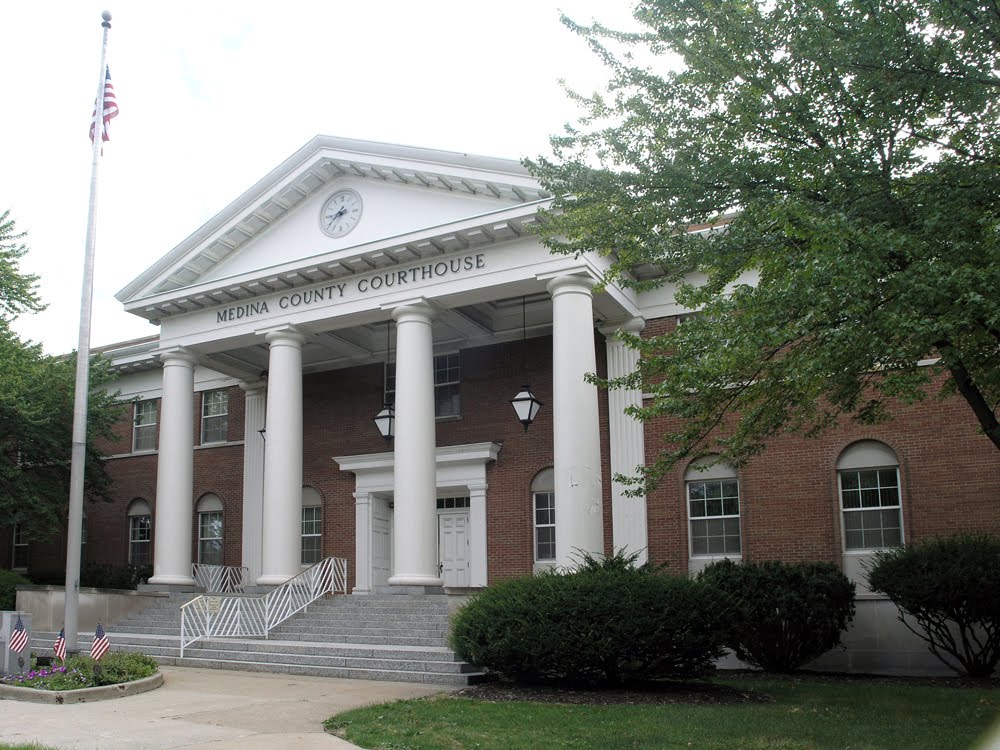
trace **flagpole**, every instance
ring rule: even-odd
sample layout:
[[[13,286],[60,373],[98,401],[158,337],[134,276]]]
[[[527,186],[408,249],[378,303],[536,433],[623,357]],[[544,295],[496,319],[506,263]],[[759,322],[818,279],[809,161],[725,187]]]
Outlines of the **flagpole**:
[[[89,383],[90,333],[91,328],[96,227],[97,186],[98,167],[103,141],[107,39],[112,15],[106,10],[102,14],[103,29],[99,78],[94,114],[92,162],[89,203],[76,368],[67,541],[64,617],[64,625],[67,654],[78,654],[78,614],[85,462],[86,456]]]

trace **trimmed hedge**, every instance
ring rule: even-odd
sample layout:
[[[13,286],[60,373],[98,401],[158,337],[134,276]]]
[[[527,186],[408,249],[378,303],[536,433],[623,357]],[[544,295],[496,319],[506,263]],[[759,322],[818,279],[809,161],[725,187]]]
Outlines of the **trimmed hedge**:
[[[737,609],[726,643],[741,660],[769,672],[789,673],[840,644],[841,633],[854,617],[855,586],[833,563],[805,563],[791,564],[775,561],[734,563],[728,559],[707,566],[697,578],[732,601]]]
[[[145,582],[152,574],[152,566],[127,564],[117,566],[105,563],[97,563],[89,562],[84,564],[81,570],[80,585],[86,587],[110,589],[135,590],[139,584]]]
[[[615,684],[659,678],[699,678],[708,675],[723,652],[723,635],[728,616],[727,608],[710,588],[686,577],[676,577],[648,567],[633,568],[634,558],[619,554],[600,562],[586,557],[580,569],[567,573],[549,573],[496,583],[478,593],[457,614],[452,625],[451,644],[461,658],[508,678],[524,681],[553,680],[594,685]]]
[[[16,609],[16,585],[31,585],[31,581],[18,573],[10,570],[0,570],[0,611],[12,611]]]
[[[984,535],[960,535],[877,552],[868,572],[869,588],[887,595],[900,610],[900,619],[904,625],[927,643],[931,653],[956,672],[978,678],[986,678],[993,674],[1000,659],[1000,538]],[[906,616],[915,621],[915,627]]]

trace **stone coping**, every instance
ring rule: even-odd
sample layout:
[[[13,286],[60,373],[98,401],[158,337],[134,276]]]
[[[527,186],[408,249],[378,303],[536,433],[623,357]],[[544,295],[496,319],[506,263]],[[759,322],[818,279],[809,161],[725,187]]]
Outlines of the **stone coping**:
[[[59,704],[73,704],[118,698],[150,691],[163,686],[163,675],[159,671],[149,677],[118,684],[71,690],[56,691],[6,685],[0,685],[0,700],[14,700],[38,703]]]

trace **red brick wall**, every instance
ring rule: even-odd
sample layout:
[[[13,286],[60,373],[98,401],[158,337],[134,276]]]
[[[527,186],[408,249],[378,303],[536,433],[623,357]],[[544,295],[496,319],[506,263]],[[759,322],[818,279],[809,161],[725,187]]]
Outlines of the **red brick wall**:
[[[744,558],[839,561],[841,547],[835,464],[841,451],[856,439],[878,439],[890,446],[899,457],[906,540],[979,529],[1000,534],[1000,455],[980,433],[964,401],[929,398],[925,403],[896,407],[897,419],[879,427],[861,429],[846,425],[811,440],[784,434],[739,474]],[[503,445],[497,461],[487,466],[488,579],[492,581],[532,571],[533,537],[530,483],[539,471],[552,465],[551,337],[462,350],[461,417],[437,423],[437,446],[493,441]],[[332,457],[389,451],[371,420],[382,406],[382,364],[304,376],[304,482],[318,491],[323,501],[323,553],[349,559],[353,586],[355,566],[355,477],[339,470]],[[224,506],[225,564],[237,565],[241,562],[244,395],[236,387],[229,389],[229,444],[195,449],[193,502],[210,492],[218,496]],[[89,503],[87,559],[120,564],[127,559],[127,504],[140,496],[155,509],[156,454],[114,458],[109,465],[115,480],[114,503]],[[688,549],[683,466],[667,475],[647,502],[650,558],[679,572],[687,569]],[[599,398],[606,552],[612,549],[607,397],[602,391]],[[508,401],[527,382],[545,406],[527,433],[517,421]],[[654,458],[664,423],[646,425],[646,460]],[[125,441],[111,452],[122,453],[131,448],[131,413],[129,409],[118,428]],[[201,394],[196,394],[191,421],[195,446],[200,442]],[[62,565],[59,551],[31,552],[33,564],[48,556],[53,570]],[[604,338],[595,333],[599,375],[606,371]],[[672,318],[649,322],[645,336],[669,328]],[[192,515],[192,559],[196,559],[197,519]]]
[[[959,398],[939,399],[933,396],[915,405],[894,404],[892,421],[871,428],[844,423],[816,438],[783,434],[770,441],[768,449],[739,472],[743,559],[828,560],[839,564],[842,549],[836,463],[843,450],[859,439],[879,440],[894,450],[899,461],[904,532],[906,542],[965,531],[1000,533],[1000,454],[980,430],[967,404]],[[687,570],[688,555],[687,516],[683,475],[686,465],[669,472],[648,500],[650,558],[677,571]],[[662,421],[646,425],[646,457],[651,462],[659,449],[659,436],[669,424]],[[673,319],[653,320],[643,333],[647,336],[673,328]]]

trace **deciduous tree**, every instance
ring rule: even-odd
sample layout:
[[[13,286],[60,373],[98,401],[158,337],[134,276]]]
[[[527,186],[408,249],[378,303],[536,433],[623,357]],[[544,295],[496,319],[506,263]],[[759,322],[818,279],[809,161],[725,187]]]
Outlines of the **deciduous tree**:
[[[557,198],[542,237],[552,250],[567,253],[596,250],[612,257],[610,278],[641,291],[674,284],[676,302],[699,313],[666,334],[629,341],[642,352],[640,373],[610,385],[641,385],[654,398],[636,413],[641,419],[675,416],[661,460],[647,469],[649,481],[682,457],[716,452],[738,465],[762,449],[769,437],[784,429],[815,433],[845,418],[870,424],[887,418],[890,401],[926,399],[937,382],[964,398],[986,436],[1000,449],[1000,239],[997,234],[1000,199],[1000,12],[993,0],[640,0],[634,13],[643,30],[627,33],[563,20],[606,61],[611,79],[606,94],[576,95],[585,113],[564,135],[551,139],[555,156],[527,162]]]

